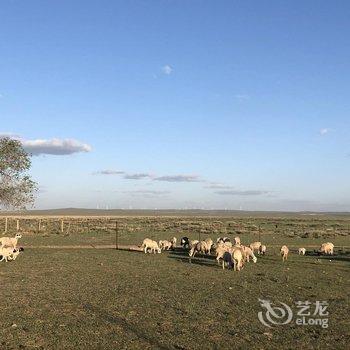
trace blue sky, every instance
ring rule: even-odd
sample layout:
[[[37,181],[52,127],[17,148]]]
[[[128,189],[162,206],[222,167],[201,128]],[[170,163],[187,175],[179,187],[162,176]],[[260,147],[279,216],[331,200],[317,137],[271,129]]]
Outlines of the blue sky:
[[[33,154],[32,176],[40,185],[36,208],[78,207],[97,208],[219,208],[257,210],[350,210],[349,78],[350,66],[350,3],[346,1],[109,1],[34,1],[2,0],[0,7],[0,134],[10,134],[22,141],[25,148]]]

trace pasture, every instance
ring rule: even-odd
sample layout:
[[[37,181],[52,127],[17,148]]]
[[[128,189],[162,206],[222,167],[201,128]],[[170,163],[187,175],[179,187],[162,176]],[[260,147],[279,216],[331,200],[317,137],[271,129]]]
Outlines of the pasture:
[[[224,224],[227,236],[239,235],[245,244],[258,239],[257,227],[264,221],[265,225],[260,233],[261,241],[267,245],[267,255],[258,258],[258,263],[247,263],[241,272],[224,270],[216,264],[215,257],[199,256],[189,262],[188,253],[180,249],[154,255],[113,249],[114,241],[113,223],[110,230],[94,229],[62,234],[58,232],[31,232],[24,234],[19,243],[25,250],[15,261],[0,264],[0,278],[2,289],[2,316],[0,320],[0,349],[208,349],[244,349],[251,347],[258,349],[327,349],[347,349],[349,341],[350,269],[348,218],[314,218],[305,220],[299,217],[261,218],[232,217],[142,218],[128,217],[120,233],[120,244],[141,244],[143,238],[168,239],[175,235],[179,240],[183,234],[193,239],[210,237],[216,239],[221,233],[217,221],[237,223],[231,233]],[[267,299],[277,303],[283,302],[292,307],[298,301],[328,301],[329,327],[325,328],[316,325],[300,326],[293,323],[268,328],[258,321],[258,312],[262,310],[258,299]],[[332,241],[336,246],[336,256],[297,255],[296,250],[304,246],[310,253],[325,241]],[[278,253],[281,244],[287,244],[292,251],[287,262],[283,263]],[[179,222],[191,222],[192,228],[183,231]],[[132,224],[139,229],[127,230]]]

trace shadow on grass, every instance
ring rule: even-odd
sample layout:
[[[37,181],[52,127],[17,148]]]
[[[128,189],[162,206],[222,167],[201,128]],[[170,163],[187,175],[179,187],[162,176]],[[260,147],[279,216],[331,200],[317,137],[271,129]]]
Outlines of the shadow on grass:
[[[213,255],[208,255],[198,254],[193,258],[190,259],[188,254],[189,252],[188,250],[180,248],[175,248],[177,249],[169,251],[168,257],[180,261],[184,263],[195,264],[205,266],[218,266],[216,262],[216,257]],[[339,251],[334,255],[321,255],[316,251],[307,251],[305,256],[321,260],[330,260],[348,262],[350,263],[350,252]],[[306,259],[304,260],[300,259],[294,260],[293,256],[298,254],[296,250],[287,261],[285,264],[292,265],[296,264],[297,265],[302,264],[315,265],[316,260],[312,261]],[[264,261],[271,263],[276,263],[276,257],[280,254],[268,254],[264,255],[257,255],[258,261]],[[302,256],[299,257],[302,258]]]
[[[140,339],[150,344],[152,348],[167,350],[171,348],[164,345],[158,342],[158,340],[146,334],[137,326],[127,322],[124,318],[115,315],[111,315],[105,311],[93,306],[90,304],[85,304],[84,309],[90,313],[92,313],[98,318],[104,322],[108,322],[108,323],[120,326],[126,333],[131,333],[136,336]]]
[[[185,263],[194,264],[205,266],[214,266],[218,265],[216,263],[215,256],[211,255],[196,254],[195,257],[190,258],[188,254],[190,253],[188,252],[190,251],[179,248],[174,249],[176,250],[169,251],[169,253],[168,257]]]
[[[327,260],[342,261],[350,263],[350,252],[338,252],[337,254],[333,255],[316,255],[318,254],[314,252],[315,255],[313,255],[318,257],[316,258],[323,260]]]

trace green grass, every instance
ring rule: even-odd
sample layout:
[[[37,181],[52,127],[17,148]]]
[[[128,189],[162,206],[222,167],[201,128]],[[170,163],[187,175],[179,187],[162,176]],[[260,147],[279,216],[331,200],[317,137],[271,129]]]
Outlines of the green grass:
[[[268,247],[268,255],[258,258],[257,264],[249,263],[240,273],[221,269],[213,259],[198,257],[189,262],[187,255],[179,251],[154,255],[109,249],[68,249],[28,248],[13,262],[0,264],[0,277],[2,289],[2,316],[0,320],[0,349],[6,349],[112,349],[244,349],[251,347],[258,349],[325,349],[331,347],[335,349],[347,349],[350,325],[349,318],[350,264],[349,255],[343,254],[332,258],[291,255],[287,263],[283,263],[278,255],[278,245],[287,244],[293,249],[303,246],[319,246],[324,240],[265,235],[261,238]],[[329,329],[314,326],[298,326],[292,324],[270,329],[262,325],[258,320],[257,314],[261,309],[257,298],[284,302],[291,306],[298,300],[305,301],[325,300],[329,302]],[[65,237],[59,235],[22,237],[21,245],[77,245],[91,242],[107,244],[114,242],[114,234],[89,233],[84,235],[73,235]],[[146,235],[152,238],[169,238],[169,232],[155,234],[141,232],[136,234],[121,234],[121,244],[139,244]],[[331,239],[338,246],[349,245],[348,236]],[[253,235],[242,235],[242,240],[247,242],[258,239]],[[190,238],[198,238],[196,233]]]

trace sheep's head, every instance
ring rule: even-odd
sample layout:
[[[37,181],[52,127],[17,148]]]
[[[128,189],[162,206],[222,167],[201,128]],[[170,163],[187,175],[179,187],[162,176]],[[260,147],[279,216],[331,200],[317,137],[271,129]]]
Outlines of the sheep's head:
[[[253,260],[253,262],[256,263],[257,261],[257,259],[254,255]]]

